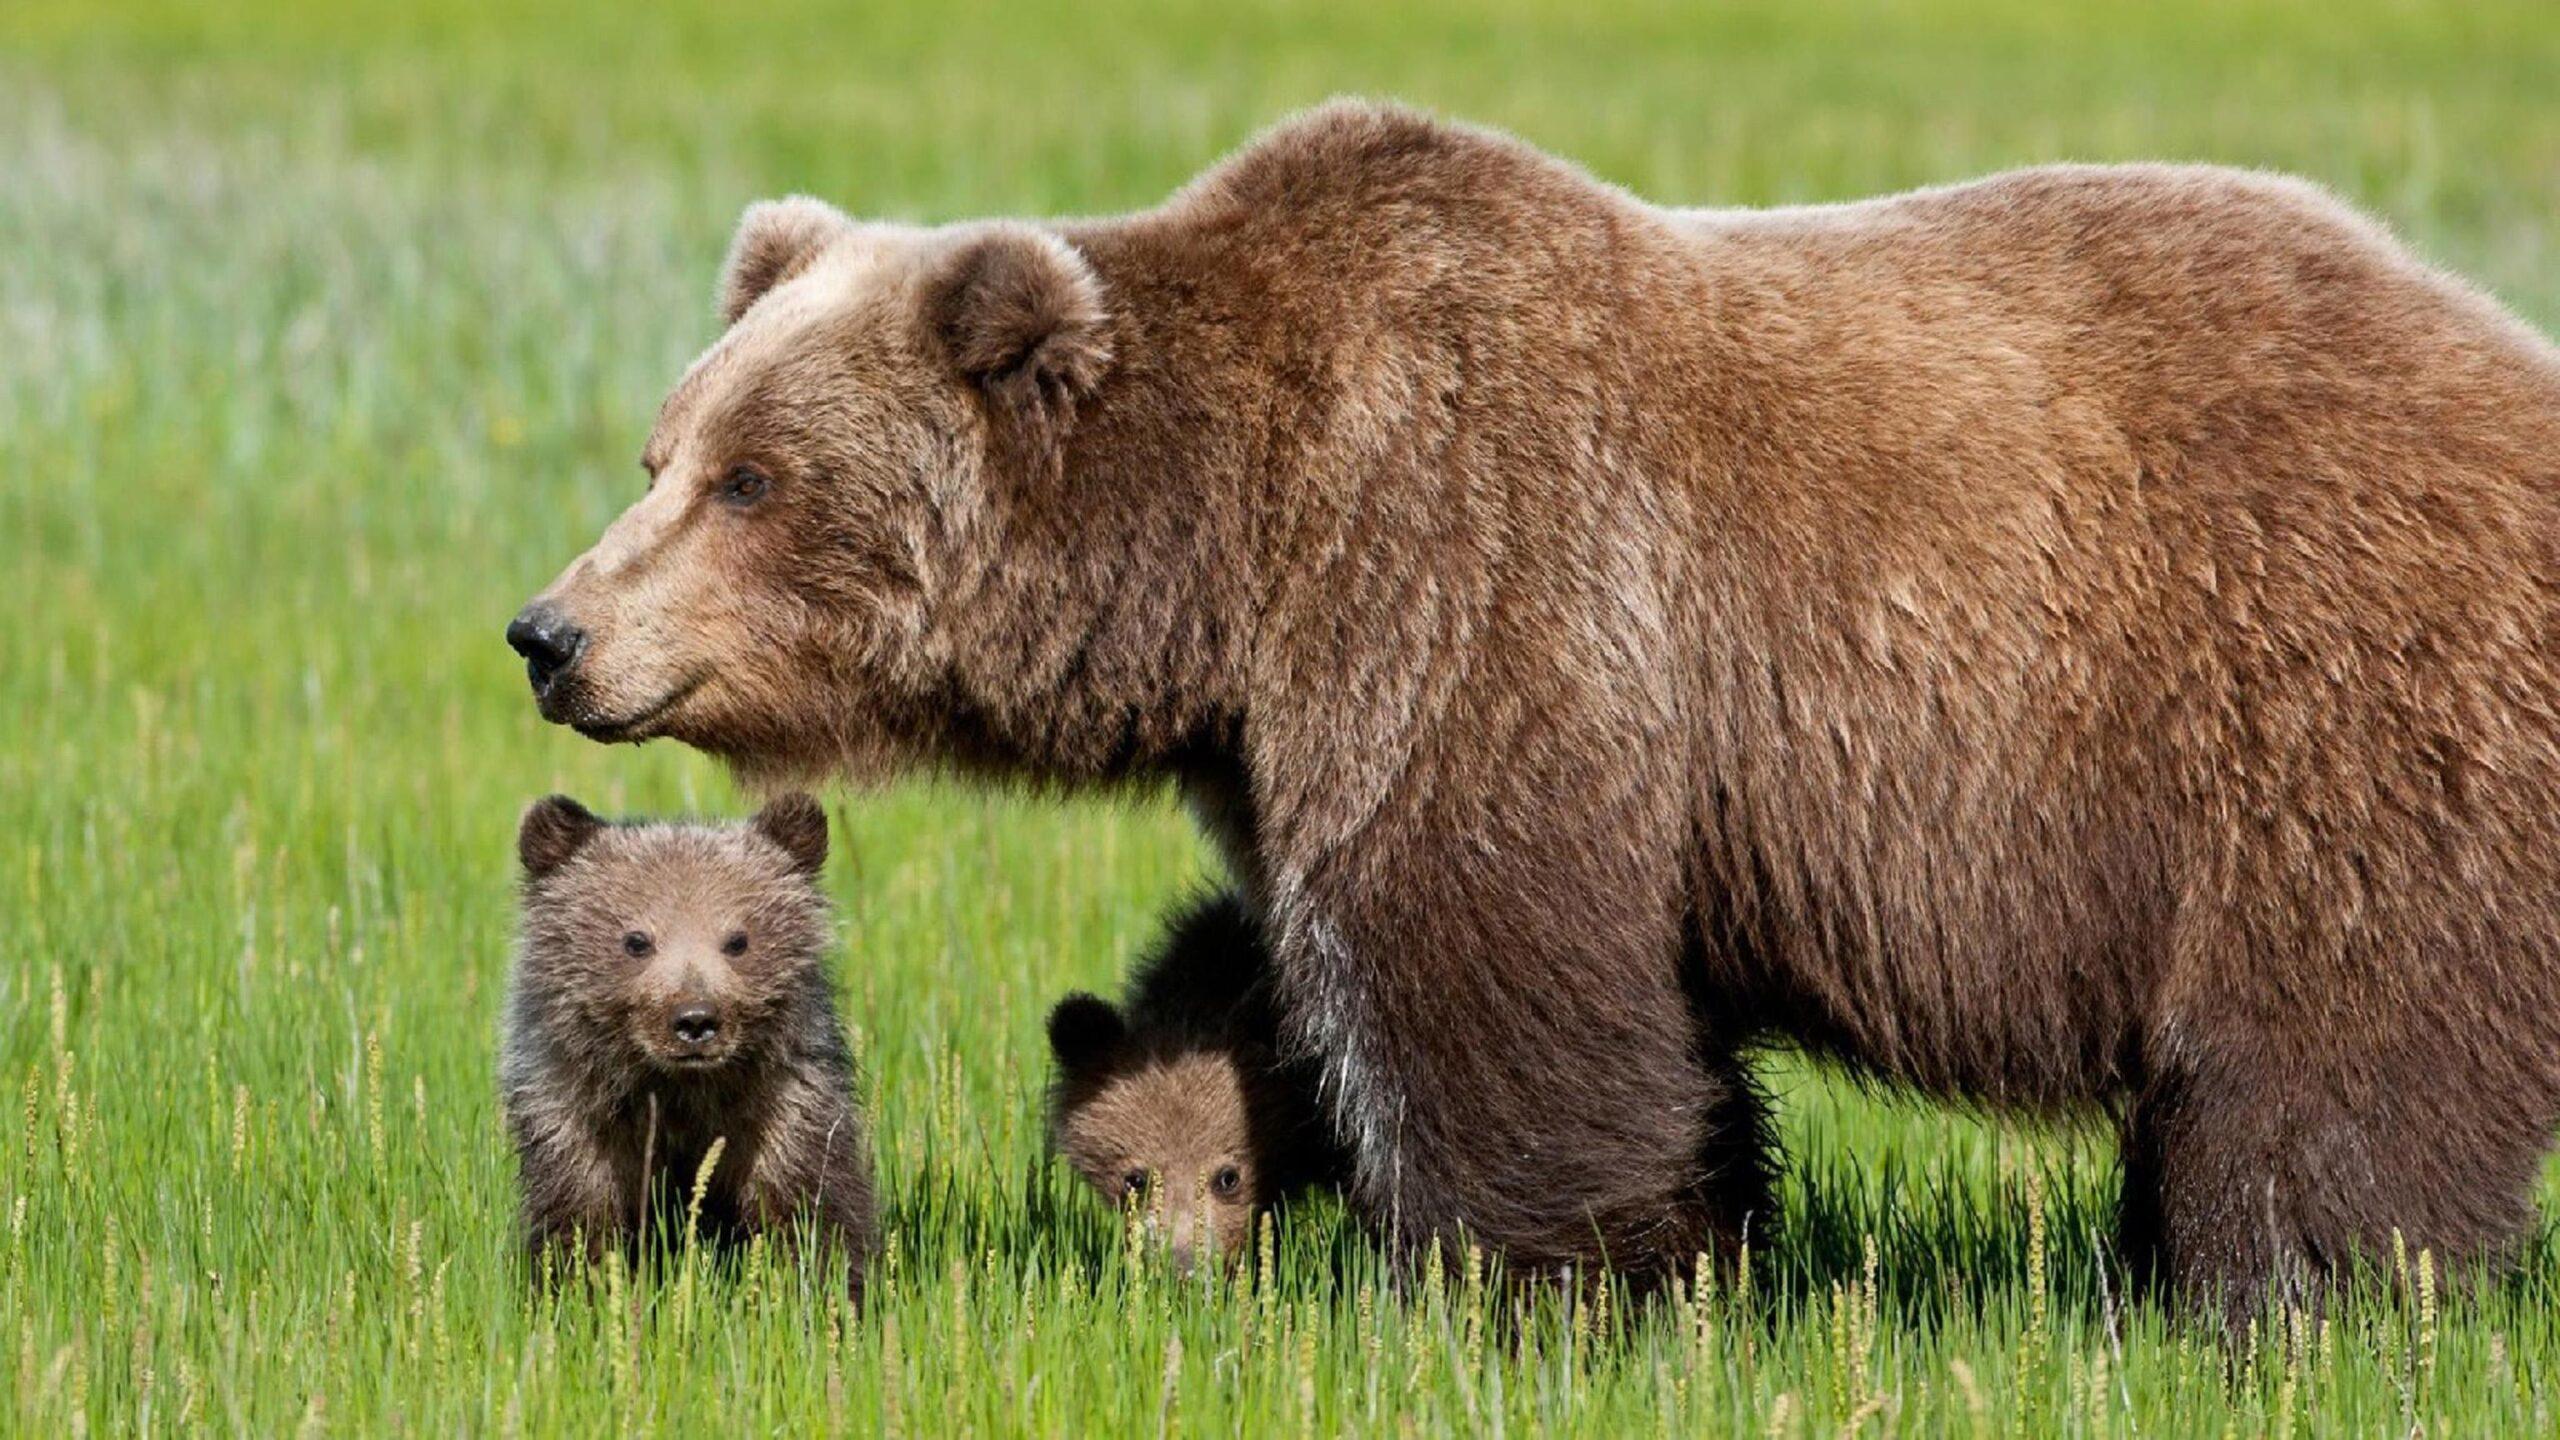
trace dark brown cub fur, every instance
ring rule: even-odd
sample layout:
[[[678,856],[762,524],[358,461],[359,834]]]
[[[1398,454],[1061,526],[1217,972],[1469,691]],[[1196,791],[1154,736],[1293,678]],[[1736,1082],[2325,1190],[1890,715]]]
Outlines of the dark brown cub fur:
[[[856,1278],[877,1237],[866,1137],[853,1094],[854,1064],[834,1012],[823,963],[830,913],[817,884],[828,846],[825,816],[813,800],[797,794],[775,801],[746,825],[607,824],[565,796],[550,796],[528,809],[518,839],[524,874],[521,944],[510,988],[501,1066],[504,1111],[519,1153],[524,1236],[535,1254],[576,1241],[592,1256],[610,1242],[637,1248],[658,1227],[681,1226],[684,1204],[709,1160],[700,1224],[717,1241],[768,1230],[790,1236],[802,1222],[843,1256]]]
[[[1058,1068],[1050,1099],[1050,1133],[1056,1149],[1099,1194],[1115,1204],[1142,1203],[1178,1262],[1187,1267],[1204,1254],[1230,1260],[1250,1242],[1255,1215],[1308,1185],[1341,1183],[1348,1175],[1348,1159],[1334,1142],[1316,1104],[1314,1066],[1281,1059],[1268,949],[1257,924],[1234,894],[1217,894],[1190,906],[1139,964],[1124,1008],[1083,992],[1065,997],[1051,1013],[1047,1029]]]

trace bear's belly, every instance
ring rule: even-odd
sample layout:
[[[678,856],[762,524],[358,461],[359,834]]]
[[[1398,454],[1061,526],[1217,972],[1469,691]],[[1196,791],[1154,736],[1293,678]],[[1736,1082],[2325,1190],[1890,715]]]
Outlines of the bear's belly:
[[[1795,1048],[1864,1077],[1944,1100],[2026,1112],[2060,1111],[2107,1103],[2135,1084],[2144,1011],[2132,965],[2057,949],[2035,954],[1915,952],[1907,948],[1851,955],[1821,954],[1750,967],[1758,973],[1717,975],[1710,960],[1709,993],[1739,1011],[1740,1028],[1756,1042]]]

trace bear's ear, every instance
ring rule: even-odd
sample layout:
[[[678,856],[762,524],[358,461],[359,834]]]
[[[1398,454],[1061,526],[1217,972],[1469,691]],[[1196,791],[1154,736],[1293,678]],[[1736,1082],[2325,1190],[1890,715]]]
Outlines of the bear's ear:
[[[1061,1000],[1048,1016],[1047,1031],[1053,1053],[1061,1068],[1072,1074],[1086,1073],[1110,1059],[1128,1033],[1122,1015],[1109,1003],[1089,993],[1076,992]]]
[[[525,813],[519,825],[518,848],[520,861],[528,877],[539,878],[557,869],[604,828],[604,822],[573,799],[555,793],[533,803]]]
[[[782,849],[791,859],[797,871],[813,876],[823,871],[828,851],[828,820],[821,805],[808,794],[796,792],[777,797],[755,815],[752,824],[759,833]]]
[[[1004,410],[1036,424],[1061,423],[1071,415],[1073,403],[1097,385],[1110,361],[1109,317],[1100,283],[1083,255],[1057,235],[1020,224],[995,224],[974,233],[939,260],[924,289],[927,323],[960,373]]]
[[[733,325],[763,294],[800,273],[831,242],[855,231],[854,223],[834,207],[813,198],[795,195],[778,200],[756,202],[744,212],[723,267],[719,304],[723,325]]]

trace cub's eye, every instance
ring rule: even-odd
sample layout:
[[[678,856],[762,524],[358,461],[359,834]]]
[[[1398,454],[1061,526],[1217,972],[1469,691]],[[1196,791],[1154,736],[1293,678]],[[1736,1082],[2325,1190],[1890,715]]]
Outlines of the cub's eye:
[[[732,505],[743,506],[752,504],[763,496],[769,487],[768,477],[754,467],[742,465],[732,469],[724,479],[720,491],[721,498]]]
[[[732,958],[744,955],[748,948],[748,937],[743,931],[732,933],[724,939],[721,948],[723,954]]]
[[[1122,1176],[1122,1188],[1124,1196],[1135,1197],[1143,1195],[1147,1187],[1149,1173],[1143,1168],[1132,1168]]]
[[[1236,1166],[1226,1166],[1218,1170],[1212,1178],[1212,1189],[1214,1194],[1221,1198],[1233,1198],[1241,1189],[1241,1174]]]
[[[622,947],[629,956],[640,957],[649,955],[653,949],[653,942],[647,934],[637,931],[626,932],[622,939]]]

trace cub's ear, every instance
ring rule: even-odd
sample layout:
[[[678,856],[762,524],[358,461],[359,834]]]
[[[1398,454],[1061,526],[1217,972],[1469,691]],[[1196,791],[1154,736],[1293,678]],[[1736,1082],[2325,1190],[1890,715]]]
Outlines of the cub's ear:
[[[822,806],[808,794],[796,792],[777,797],[755,815],[752,824],[758,832],[781,848],[792,859],[796,871],[813,876],[823,871],[828,851],[828,822]]]
[[[1047,1021],[1048,1037],[1055,1057],[1062,1069],[1070,1073],[1083,1073],[1109,1060],[1128,1033],[1122,1015],[1109,1003],[1089,993],[1076,992],[1061,1000],[1052,1010]]]
[[[528,877],[540,878],[558,868],[604,828],[604,822],[572,798],[555,793],[533,803],[526,811],[519,825],[518,848],[520,861]]]
[[[924,294],[928,326],[944,347],[951,363],[998,405],[1034,423],[1061,423],[1071,415],[1073,403],[1097,385],[1111,360],[1109,317],[1100,283],[1083,255],[1056,235],[1026,225],[999,223],[976,232],[943,257],[928,277]]]
[[[723,266],[719,303],[723,325],[733,325],[763,294],[800,273],[830,242],[854,232],[855,223],[834,207],[813,198],[795,195],[778,200],[756,202],[745,210]]]

